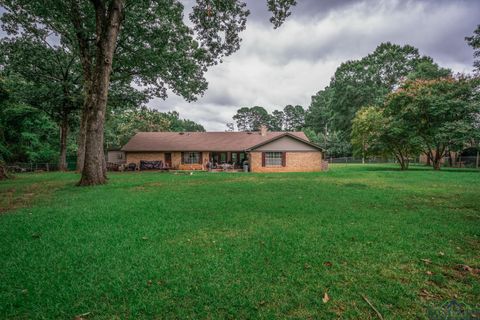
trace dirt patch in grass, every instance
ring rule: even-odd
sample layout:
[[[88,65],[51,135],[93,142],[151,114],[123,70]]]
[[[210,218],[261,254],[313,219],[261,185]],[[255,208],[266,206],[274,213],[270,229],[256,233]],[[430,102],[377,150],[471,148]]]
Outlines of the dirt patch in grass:
[[[54,192],[65,185],[65,182],[56,182],[40,183],[40,182],[23,186],[23,184],[14,188],[8,188],[4,190],[0,190],[0,215],[17,209],[28,207],[36,200],[40,198],[43,200],[48,200]]]

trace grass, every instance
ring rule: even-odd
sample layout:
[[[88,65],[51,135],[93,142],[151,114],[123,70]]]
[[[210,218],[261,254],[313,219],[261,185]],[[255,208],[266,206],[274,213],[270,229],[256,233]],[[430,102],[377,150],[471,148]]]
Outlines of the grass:
[[[184,319],[320,318],[373,319],[378,316],[362,297],[366,297],[385,319],[425,319],[429,308],[438,307],[453,298],[475,308],[480,308],[480,172],[449,170],[435,172],[420,167],[403,173],[393,167],[376,165],[333,166],[327,173],[293,173],[289,174],[195,173],[191,176],[160,173],[112,173],[108,185],[91,188],[74,187],[79,177],[72,173],[21,174],[12,180],[0,182],[0,275],[0,318],[15,319]],[[330,299],[326,304],[322,300],[326,291]]]

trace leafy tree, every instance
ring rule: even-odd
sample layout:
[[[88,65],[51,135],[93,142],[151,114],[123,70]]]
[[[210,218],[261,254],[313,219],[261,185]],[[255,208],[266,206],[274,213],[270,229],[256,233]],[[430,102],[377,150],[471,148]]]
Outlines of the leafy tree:
[[[477,73],[480,73],[480,25],[478,25],[474,32],[473,36],[467,37],[465,38],[467,42],[474,50],[474,58],[475,56],[474,66]]]
[[[298,105],[294,106],[290,105],[288,105],[284,108],[283,112],[284,116],[284,130],[287,131],[298,131],[302,130],[303,127],[305,127],[305,111],[302,106]]]
[[[190,131],[206,131],[202,126],[190,120],[180,119],[178,112],[170,112],[164,113],[144,107],[117,111],[113,111],[106,122],[105,141],[107,148],[116,147],[120,147],[127,143],[130,138],[138,132],[172,131],[177,132]]]
[[[15,74],[29,80],[29,92],[23,91],[26,95],[25,99],[29,105],[45,112],[60,127],[59,170],[67,170],[67,145],[69,128],[75,120],[76,116],[82,105],[81,87],[78,80],[81,76],[79,64],[75,56],[59,47],[51,46],[46,39],[49,35],[43,34],[36,37],[26,35],[10,39],[6,38],[0,41],[0,65],[3,69],[4,74]]]
[[[451,70],[441,68],[433,62],[431,58],[420,55],[417,49],[409,45],[401,46],[389,43],[381,43],[374,52],[359,60],[344,62],[337,70],[329,85],[323,90],[314,95],[306,116],[306,125],[318,133],[322,132],[325,137],[331,132],[336,132],[336,137],[343,140],[345,144],[350,144],[352,122],[358,110],[364,106],[382,106],[388,94],[399,87],[406,78],[413,79],[433,79],[451,75]]]
[[[0,158],[8,162],[50,162],[57,156],[58,134],[58,127],[45,112],[29,105],[21,99],[25,97],[25,94],[19,92],[19,88],[26,88],[22,79],[12,77],[10,78],[0,78]]]
[[[239,108],[233,118],[236,123],[239,131],[258,131],[263,124],[270,130],[275,131],[301,131],[305,126],[305,121],[306,113],[302,106],[296,105],[297,106],[288,105],[282,110],[274,110],[271,115],[263,107],[257,106],[251,108],[245,107]]]
[[[452,75],[452,71],[449,69],[440,67],[430,59],[427,59],[417,64],[416,68],[412,72],[407,75],[407,79],[411,80],[420,79],[429,80],[441,78],[448,77]]]
[[[325,151],[325,157],[332,157],[334,158],[343,157],[346,155],[352,154],[352,148],[350,143],[346,141],[343,137],[345,133],[334,131],[316,133],[310,128],[305,128],[304,131],[309,139],[313,142],[321,146]]]
[[[233,132],[235,130],[235,126],[234,123],[227,123],[226,126],[227,126],[227,130],[225,131],[229,132]]]
[[[413,71],[419,63],[429,59],[425,57],[421,57],[417,49],[409,45],[401,46],[389,43],[382,43],[376,48],[374,52],[365,57],[360,60],[343,63],[336,71],[334,76],[330,84],[332,95],[330,108],[332,111],[332,121],[335,129],[344,131],[349,135],[351,128],[351,122],[357,112],[362,106],[369,105],[379,105],[383,104],[386,95],[399,86],[403,78]]]
[[[239,131],[249,131],[251,126],[250,123],[250,108],[246,107],[241,107],[243,108],[238,109],[236,114],[233,117],[233,119],[236,123],[237,127]]]
[[[120,81],[127,84],[134,83],[141,86],[147,96],[165,97],[167,87],[190,102],[206,90],[207,84],[204,75],[208,67],[221,62],[222,57],[229,55],[239,49],[240,41],[239,33],[245,29],[246,18],[249,13],[244,2],[233,0],[197,0],[190,17],[192,28],[185,23],[183,17],[184,7],[178,0],[147,1],[121,0],[52,0],[47,3],[39,0],[1,0],[0,4],[8,11],[2,15],[3,29],[12,34],[51,34],[59,40],[58,45],[75,54],[81,62],[85,97],[81,120],[79,143],[79,158],[85,157],[80,186],[106,183],[106,168],[103,147],[103,135],[108,95],[111,81]],[[268,6],[273,15],[274,26],[278,27],[289,14],[289,8],[296,3],[291,0],[268,0]]]
[[[352,122],[352,131],[351,135],[352,137],[351,141],[354,153],[357,155],[361,155],[363,164],[366,158],[373,155],[378,155],[379,151],[378,146],[379,139],[384,122],[385,122],[381,110],[373,106],[367,106],[361,108],[356,114],[356,115]]]
[[[246,107],[243,107],[237,110],[237,113],[233,117],[233,119],[236,123],[237,127],[239,131],[258,131],[262,125],[270,126],[271,121],[270,116],[267,111],[263,107],[259,106],[255,106],[250,108]]]
[[[330,109],[333,90],[327,86],[324,90],[320,90],[316,95],[312,96],[311,104],[306,112],[306,117],[305,119],[307,127],[312,128],[316,132],[321,132],[326,133],[332,122],[332,109]]]
[[[276,131],[282,131],[284,127],[285,116],[283,111],[279,110],[274,110],[272,113],[271,117],[270,115],[270,124],[269,126],[271,130]]]
[[[403,123],[408,125],[407,130],[415,134],[421,141],[423,150],[426,150],[435,170],[440,170],[440,162],[449,146],[460,146],[471,139],[476,135],[474,126],[475,118],[479,111],[479,104],[475,97],[474,82],[464,77],[457,78],[449,77],[440,79],[407,81],[401,88],[389,96],[387,104],[390,114]]]

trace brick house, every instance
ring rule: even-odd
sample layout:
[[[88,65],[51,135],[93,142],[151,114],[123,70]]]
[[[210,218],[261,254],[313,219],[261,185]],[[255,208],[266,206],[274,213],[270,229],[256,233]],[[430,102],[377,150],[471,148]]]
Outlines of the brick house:
[[[126,164],[135,163],[138,167],[141,161],[161,161],[163,166],[174,169],[183,170],[205,170],[220,167],[224,165],[234,168],[240,169],[245,161],[247,161],[251,172],[287,172],[322,171],[322,149],[315,144],[311,143],[303,132],[271,132],[263,128],[260,132],[145,132],[137,133],[121,150],[125,152]]]

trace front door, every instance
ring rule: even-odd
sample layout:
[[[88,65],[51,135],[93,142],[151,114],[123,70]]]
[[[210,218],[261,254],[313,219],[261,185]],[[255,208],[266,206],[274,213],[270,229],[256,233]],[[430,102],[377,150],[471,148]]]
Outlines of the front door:
[[[172,158],[171,153],[165,153],[165,165],[166,167],[171,168],[172,166]]]

